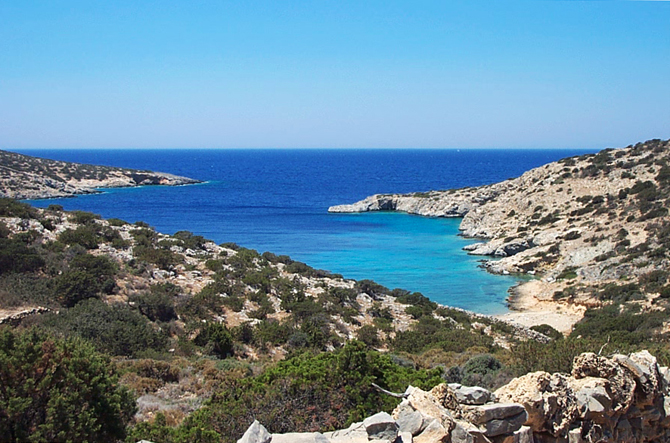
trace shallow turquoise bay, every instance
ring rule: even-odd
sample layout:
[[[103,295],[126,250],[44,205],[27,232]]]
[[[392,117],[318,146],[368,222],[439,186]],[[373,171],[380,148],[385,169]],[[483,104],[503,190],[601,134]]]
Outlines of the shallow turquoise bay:
[[[332,215],[337,219],[360,224],[360,230],[340,233],[332,237],[333,248],[312,254],[302,254],[304,259],[314,266],[337,270],[348,278],[363,279],[373,276],[376,281],[390,288],[400,287],[423,293],[438,303],[464,307],[482,313],[494,314],[506,312],[504,293],[520,279],[514,276],[502,276],[489,274],[478,266],[483,257],[467,255],[461,248],[475,240],[458,237],[460,219],[427,218],[400,213],[382,213]],[[368,235],[368,227],[376,231],[375,235]],[[345,256],[343,250],[349,251]]]

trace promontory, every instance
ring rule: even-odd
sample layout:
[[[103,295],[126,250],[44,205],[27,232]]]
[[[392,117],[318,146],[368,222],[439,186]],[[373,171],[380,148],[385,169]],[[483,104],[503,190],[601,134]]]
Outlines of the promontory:
[[[670,202],[670,142],[656,139],[619,149],[607,149],[598,153],[566,158],[526,172],[520,177],[485,186],[399,195],[393,194],[374,195],[354,204],[330,207],[329,212],[399,211],[431,217],[462,217],[460,228],[462,235],[483,240],[467,247],[469,254],[497,257],[484,265],[494,273],[520,273],[537,276],[514,289],[510,304],[524,311],[525,320],[530,323],[537,322],[528,311],[535,310],[544,323],[558,312],[576,322],[589,307],[634,303],[641,310],[659,310],[670,293],[667,270],[670,256],[670,218],[667,213]]]
[[[170,186],[201,183],[197,180],[166,173],[106,166],[91,165],[45,159],[6,151],[0,150],[0,196],[18,199],[36,199],[66,197],[82,194],[99,193],[98,188],[110,188],[129,187],[149,185],[165,185]]]

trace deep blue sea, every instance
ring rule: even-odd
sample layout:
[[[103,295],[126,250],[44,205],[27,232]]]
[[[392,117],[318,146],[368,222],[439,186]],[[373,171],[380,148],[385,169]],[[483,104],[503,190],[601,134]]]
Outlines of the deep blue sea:
[[[518,281],[515,277],[490,275],[478,267],[480,258],[466,255],[460,248],[472,241],[457,236],[460,219],[434,219],[395,213],[327,214],[330,205],[354,202],[374,193],[399,193],[482,185],[518,176],[529,169],[568,156],[588,152],[583,150],[20,150],[25,154],[60,160],[162,171],[204,180],[205,184],[176,187],[148,187],[108,190],[103,194],[64,199],[31,201],[40,208],[56,202],[69,210],[84,210],[133,222],[143,220],[166,234],[186,229],[220,243],[233,242],[249,248],[289,255],[316,268],[326,269],[354,279],[369,278],[391,288],[399,287],[420,292],[437,302],[485,313],[504,313],[507,290]]]

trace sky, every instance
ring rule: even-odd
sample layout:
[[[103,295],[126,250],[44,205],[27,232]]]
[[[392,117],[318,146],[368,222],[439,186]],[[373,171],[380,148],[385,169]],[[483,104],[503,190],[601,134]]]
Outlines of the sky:
[[[0,149],[55,148],[592,148],[619,147],[653,138],[670,139],[670,1],[454,1],[388,0],[250,1],[0,0]]]

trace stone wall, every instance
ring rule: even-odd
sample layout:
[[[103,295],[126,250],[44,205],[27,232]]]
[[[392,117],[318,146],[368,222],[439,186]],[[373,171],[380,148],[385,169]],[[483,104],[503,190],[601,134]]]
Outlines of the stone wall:
[[[403,400],[391,414],[381,412],[345,429],[323,433],[271,434],[256,420],[237,443],[286,443],[290,442],[349,443],[360,443],[372,441],[379,443],[534,443],[659,442],[670,441],[670,370],[658,365],[655,357],[645,350],[631,355],[615,355],[606,358],[587,352],[575,358],[571,375],[540,372],[530,373],[515,379],[494,393],[478,387],[467,387],[456,384],[440,384],[428,392],[409,386],[403,396]]]

